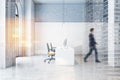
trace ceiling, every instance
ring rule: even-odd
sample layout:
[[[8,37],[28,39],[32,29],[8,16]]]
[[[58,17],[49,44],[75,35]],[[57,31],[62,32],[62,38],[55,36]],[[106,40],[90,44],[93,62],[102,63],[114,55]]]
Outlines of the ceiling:
[[[62,2],[67,3],[81,3],[85,1],[86,0],[34,0],[35,3],[64,3]]]

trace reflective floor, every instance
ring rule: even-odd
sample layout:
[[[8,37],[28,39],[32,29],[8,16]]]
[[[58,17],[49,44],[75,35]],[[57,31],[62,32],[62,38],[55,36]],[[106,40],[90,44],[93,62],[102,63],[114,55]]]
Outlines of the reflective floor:
[[[101,63],[88,62],[86,63],[80,62],[80,61],[79,57],[78,59],[76,58],[75,66],[58,66],[54,64],[54,60],[53,62],[50,63],[52,64],[44,63],[43,61],[45,57],[46,56],[32,56],[34,57],[18,58],[16,61],[16,67],[9,68],[1,70],[0,71],[0,80],[120,80],[120,73],[119,75],[120,71],[120,68],[116,68],[108,67],[107,68]]]

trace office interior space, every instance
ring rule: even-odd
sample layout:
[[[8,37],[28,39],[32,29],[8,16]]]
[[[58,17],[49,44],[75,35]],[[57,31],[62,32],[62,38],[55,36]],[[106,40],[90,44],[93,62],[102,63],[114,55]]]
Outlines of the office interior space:
[[[119,80],[120,70],[120,0],[0,0],[0,37],[1,35],[0,44],[0,80],[89,80]],[[89,51],[89,34],[91,28],[94,28],[94,36],[97,43],[98,57],[101,62],[96,64],[95,60],[95,56],[94,51],[88,59],[88,62],[84,62],[84,57]]]

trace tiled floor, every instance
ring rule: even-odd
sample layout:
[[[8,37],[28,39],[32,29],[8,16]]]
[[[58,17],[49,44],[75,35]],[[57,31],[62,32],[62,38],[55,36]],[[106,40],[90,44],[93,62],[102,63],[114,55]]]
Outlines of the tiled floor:
[[[78,63],[79,59],[76,59],[76,65],[72,66],[57,66],[54,64],[54,60],[51,64],[44,63],[43,61],[45,57],[41,56],[32,56],[34,57],[23,58],[17,59],[17,63],[16,67],[9,68],[2,70],[0,70],[0,80],[116,80],[120,80],[119,76],[113,79],[113,78],[114,77],[105,75],[108,74],[107,69],[106,71],[102,63],[98,64],[98,63],[91,62],[85,63],[79,62]]]

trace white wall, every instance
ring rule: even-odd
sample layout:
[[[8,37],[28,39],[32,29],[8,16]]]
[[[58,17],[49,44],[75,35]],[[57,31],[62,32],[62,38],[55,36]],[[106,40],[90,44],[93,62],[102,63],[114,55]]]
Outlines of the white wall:
[[[68,22],[67,24],[67,22],[63,24],[64,23],[58,22],[39,22],[37,23],[36,21],[35,26],[35,33],[36,31],[35,35],[36,45],[35,50],[36,54],[46,54],[47,52],[46,43],[50,43],[49,42],[53,43],[53,46],[58,47],[62,46],[63,44],[64,39],[67,38],[68,40],[68,46],[75,48],[78,51],[76,51],[77,53],[75,54],[80,54],[81,52],[82,47],[80,46],[84,45],[83,42],[84,39],[85,25],[84,23],[70,23]]]
[[[6,21],[5,17],[6,19],[5,15],[6,17],[5,13],[6,15],[5,9],[6,11],[5,7],[6,9],[5,3],[6,5],[5,0],[0,0],[0,3],[3,3],[1,4],[0,5],[0,17],[1,15],[0,20],[0,38],[1,36],[0,43],[0,68],[5,68],[5,28],[6,24],[5,26],[5,19]]]
[[[69,23],[64,23],[64,24],[57,22],[59,23],[53,22],[42,22],[40,23],[35,23],[35,28],[36,36],[35,34],[36,43],[35,50],[36,54],[42,54],[47,53],[46,43],[48,42],[52,42],[54,46],[58,47],[63,45],[63,42],[65,38],[68,38],[68,46],[73,47],[75,50],[75,54],[87,54],[89,50],[89,37],[88,37],[90,32],[90,28],[95,28],[95,34],[94,32],[95,38],[96,40],[99,45],[97,45],[98,51],[100,54],[101,50],[101,46],[102,48],[101,42],[102,30],[101,32],[103,24],[101,23],[71,23],[67,22]]]

